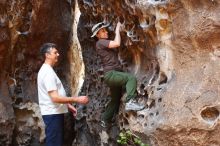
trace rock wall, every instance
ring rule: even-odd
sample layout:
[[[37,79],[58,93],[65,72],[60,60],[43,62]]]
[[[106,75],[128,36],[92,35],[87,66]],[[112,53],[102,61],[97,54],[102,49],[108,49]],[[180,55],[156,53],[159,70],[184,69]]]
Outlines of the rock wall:
[[[79,38],[83,51],[86,69],[86,77],[83,91],[92,97],[88,111],[87,121],[91,132],[101,136],[98,145],[104,145],[104,143],[115,145],[114,141],[116,137],[113,133],[119,130],[114,126],[107,130],[100,129],[98,125],[100,113],[105,107],[107,93],[103,92],[102,78],[101,73],[95,66],[100,64],[99,60],[94,52],[94,48],[95,40],[90,39],[91,32],[91,28],[95,23],[103,21],[112,23],[109,28],[110,34],[112,34],[118,19],[123,18],[125,26],[121,33],[122,39],[122,44],[119,51],[121,62],[124,66],[124,69],[134,74],[138,79],[138,91],[142,96],[141,102],[146,103],[146,108],[138,112],[125,112],[122,104],[119,115],[116,117],[117,125],[120,129],[130,129],[139,136],[147,143],[154,145],[166,146],[171,145],[191,145],[189,146],[219,145],[218,135],[219,129],[219,70],[219,65],[218,61],[219,57],[219,20],[218,16],[219,10],[219,2],[207,0],[199,1],[182,0],[178,1],[172,0],[145,0],[147,1],[138,0],[102,1],[104,0],[88,1],[83,1],[79,1],[80,5],[81,15],[79,26]]]
[[[124,0],[113,1],[95,0],[80,0],[76,1],[70,0],[47,0],[43,1],[37,0],[15,0],[0,0],[0,7],[0,124],[0,145],[43,145],[44,135],[44,128],[37,103],[36,76],[42,62],[38,52],[41,45],[46,42],[53,42],[57,44],[61,52],[60,62],[56,70],[63,83],[68,94],[76,95],[79,91],[83,95],[87,94],[90,98],[90,103],[86,106],[76,105],[78,109],[78,115],[75,121],[71,116],[67,115],[66,125],[65,145],[89,146],[110,145],[117,145],[116,140],[120,129],[129,129],[134,133],[142,138],[144,142],[154,146],[179,146],[183,145],[192,146],[202,146],[206,145],[215,146],[220,145],[219,136],[219,114],[220,110],[219,99],[219,81],[220,31],[220,3],[216,0]],[[124,27],[121,32],[122,43],[119,49],[119,57],[124,69],[138,77],[138,86],[137,90],[141,96],[139,101],[146,105],[144,110],[136,112],[125,112],[123,101],[119,112],[110,128],[104,129],[100,126],[100,116],[110,98],[108,89],[103,82],[103,72],[100,68],[100,60],[95,51],[95,39],[91,39],[91,28],[94,24],[103,21],[111,23],[109,30],[110,37],[114,38],[114,29],[118,20],[124,22]]]
[[[56,43],[60,50],[60,63],[55,69],[62,80],[68,95],[77,93],[79,89],[78,80],[83,77],[82,71],[83,67],[82,62],[82,57],[80,57],[80,51],[76,50],[74,51],[75,45],[73,39],[75,33],[73,33],[74,19],[74,15],[75,1],[48,0],[44,1],[34,0],[12,0],[4,1],[0,0],[0,5],[0,75],[0,125],[1,129],[0,138],[0,145],[20,145],[18,146],[26,145],[43,145],[45,135],[44,134],[44,125],[39,110],[38,104],[36,80],[38,71],[41,66],[43,60],[39,55],[39,47],[44,43],[49,42]],[[74,125],[73,120],[70,115],[67,115],[67,120],[65,124],[68,132],[65,137],[65,142],[67,145],[71,145],[74,138]],[[75,68],[75,72],[72,72],[73,68]]]

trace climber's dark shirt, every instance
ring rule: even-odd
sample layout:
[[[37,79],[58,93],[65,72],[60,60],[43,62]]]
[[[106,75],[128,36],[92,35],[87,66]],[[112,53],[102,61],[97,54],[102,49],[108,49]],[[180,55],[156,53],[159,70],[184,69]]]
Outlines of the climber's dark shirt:
[[[107,72],[111,70],[121,71],[122,70],[121,67],[120,63],[118,59],[118,53],[116,49],[114,48],[108,48],[110,41],[110,40],[103,39],[99,39],[96,44],[96,50],[101,59],[102,63],[102,65],[104,72]]]

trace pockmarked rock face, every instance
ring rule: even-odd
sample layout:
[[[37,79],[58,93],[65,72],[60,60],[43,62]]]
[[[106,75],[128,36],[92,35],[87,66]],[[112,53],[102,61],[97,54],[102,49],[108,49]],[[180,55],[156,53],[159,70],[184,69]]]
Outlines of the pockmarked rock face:
[[[7,88],[7,82],[1,79],[6,77],[3,75],[1,75],[0,84],[0,103],[0,127],[1,131],[0,136],[0,145],[4,145],[9,146],[11,143],[13,135],[13,131],[15,126],[15,118],[13,109],[11,105],[11,100],[9,96],[9,92]]]
[[[219,70],[220,28],[219,30],[220,23],[218,15],[220,11],[220,2],[213,0],[196,1],[184,0],[177,1],[175,0],[137,0],[105,1],[101,0],[91,1],[79,1],[80,9],[82,14],[80,18],[78,31],[83,53],[86,70],[85,84],[82,91],[89,94],[92,97],[87,118],[90,130],[94,133],[99,134],[101,140],[102,131],[99,127],[100,112],[104,111],[106,100],[108,93],[103,92],[103,82],[102,73],[96,65],[100,67],[100,61],[95,53],[95,39],[91,39],[91,27],[98,22],[102,22],[110,23],[109,32],[110,36],[114,36],[114,29],[119,19],[124,25],[121,31],[122,43],[119,49],[119,54],[120,60],[126,70],[130,72],[136,76],[138,80],[138,91],[142,96],[139,102],[147,104],[144,110],[136,112],[125,112],[123,104],[120,108],[119,115],[115,118],[120,129],[129,129],[141,137],[147,144],[164,146],[167,145],[194,145],[198,146],[211,145],[216,146],[220,144],[218,137],[219,129],[219,115],[220,109],[219,100]],[[112,129],[106,132],[109,133],[108,142],[113,144],[111,133]]]
[[[117,145],[118,134],[121,129],[129,129],[141,138],[143,142],[147,143],[153,146],[177,146],[181,145],[194,146],[202,146],[206,145],[215,146],[220,145],[219,136],[220,129],[219,122],[220,107],[219,103],[220,67],[219,63],[220,51],[220,2],[216,0],[121,0],[114,1],[110,0],[80,0],[76,1],[68,0],[27,1],[19,0],[0,0],[0,114],[0,145],[42,145],[44,138],[44,128],[37,104],[37,94],[36,81],[37,73],[42,63],[38,53],[41,45],[46,42],[56,43],[60,49],[60,61],[56,70],[63,83],[68,94],[77,95],[84,80],[80,95],[88,95],[91,99],[87,107],[79,105],[75,128],[72,117],[65,125],[68,131],[65,140],[66,145],[90,146],[101,145]],[[138,80],[137,90],[141,97],[139,101],[146,105],[143,110],[136,112],[125,112],[123,101],[120,107],[120,111],[115,117],[110,128],[104,129],[100,127],[100,116],[106,107],[106,103],[110,100],[108,88],[103,82],[103,72],[100,68],[101,62],[95,50],[95,39],[90,38],[92,25],[102,21],[110,23],[109,32],[110,39],[114,39],[114,30],[118,21],[124,24],[121,33],[122,42],[119,48],[119,58],[124,70],[136,76]],[[79,10],[81,14],[78,18]]]
[[[11,145],[17,145],[21,146],[36,145],[40,146],[44,144],[44,126],[42,121],[42,117],[39,111],[37,92],[37,74],[43,62],[38,50],[42,44],[49,42],[56,43],[60,52],[59,64],[55,69],[62,80],[68,95],[72,92],[71,88],[72,84],[71,71],[71,67],[81,71],[82,58],[79,57],[79,51],[75,51],[74,56],[69,54],[73,54],[73,28],[72,30],[74,14],[73,11],[74,2],[68,1],[50,0],[46,1],[30,0],[1,0],[0,3],[0,110],[0,145],[8,146]],[[71,143],[74,137],[65,139],[65,143]],[[72,64],[70,65],[70,60],[75,60],[77,65]],[[75,87],[78,87],[77,83],[73,84],[74,88],[73,92],[75,93]],[[80,78],[81,75],[77,74],[73,78]],[[66,125],[74,122],[69,120]],[[70,137],[71,133],[67,133],[68,137]],[[68,129],[74,129],[69,126]]]

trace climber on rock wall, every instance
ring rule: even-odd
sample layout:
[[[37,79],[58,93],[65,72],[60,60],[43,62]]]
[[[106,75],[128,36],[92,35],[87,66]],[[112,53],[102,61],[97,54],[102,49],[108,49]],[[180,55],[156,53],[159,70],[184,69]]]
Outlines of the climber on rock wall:
[[[108,32],[106,28],[110,25],[103,22],[101,22],[96,24],[92,27],[92,36],[90,37],[95,37],[99,40],[96,43],[96,50],[101,59],[103,71],[104,71],[104,81],[108,86],[110,88],[111,96],[111,101],[109,102],[105,111],[102,115],[101,118],[101,126],[106,127],[110,124],[113,117],[118,111],[122,94],[122,87],[126,87],[126,94],[127,94],[125,102],[126,102],[125,106],[125,110],[128,111],[135,111],[142,110],[145,106],[137,102],[136,98],[138,94],[136,90],[137,86],[137,82],[136,77],[128,73],[122,71],[122,69],[118,56],[117,48],[119,47],[121,43],[121,39],[120,32],[122,25],[120,22],[117,23],[115,31],[115,36],[114,40],[109,40],[108,37]]]

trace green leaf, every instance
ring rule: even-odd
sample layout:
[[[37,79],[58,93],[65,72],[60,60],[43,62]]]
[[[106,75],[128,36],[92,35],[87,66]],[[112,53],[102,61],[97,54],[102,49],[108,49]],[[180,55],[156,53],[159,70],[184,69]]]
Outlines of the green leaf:
[[[121,139],[127,139],[127,137],[123,136],[122,135]]]
[[[135,144],[138,144],[138,140],[139,139],[135,138],[134,139]]]
[[[142,143],[140,139],[138,139],[137,143],[140,145]]]
[[[121,140],[117,140],[117,142],[121,144]]]
[[[128,141],[125,139],[120,140],[123,142],[124,142]]]
[[[124,133],[120,132],[119,136],[122,137],[124,136]]]
[[[130,137],[132,135],[131,131],[126,131],[126,134]]]

